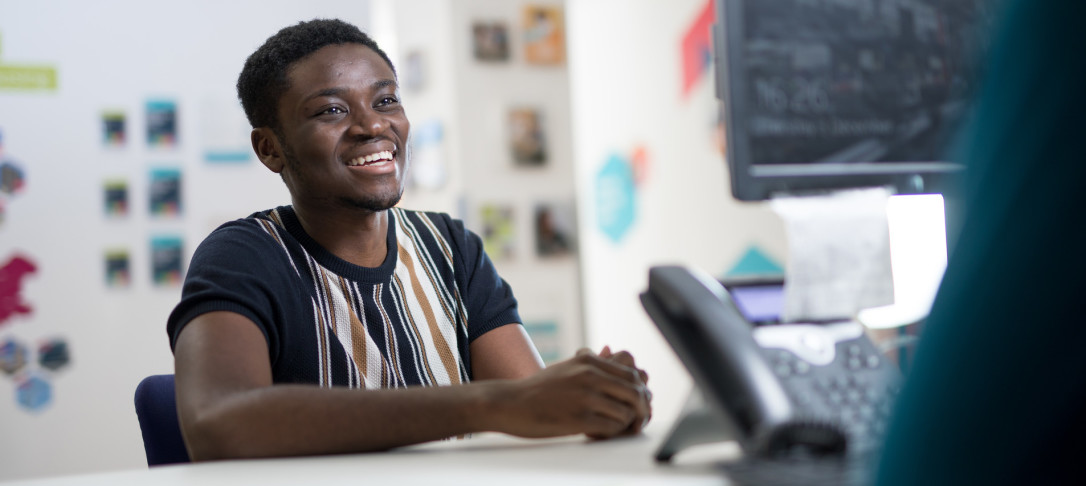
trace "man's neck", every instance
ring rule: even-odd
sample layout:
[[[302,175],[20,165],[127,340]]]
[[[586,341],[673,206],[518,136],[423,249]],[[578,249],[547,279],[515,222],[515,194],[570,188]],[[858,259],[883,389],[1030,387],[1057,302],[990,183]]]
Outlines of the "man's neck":
[[[314,210],[294,204],[294,210],[300,224],[307,234],[324,248],[339,258],[356,265],[372,268],[379,267],[385,260],[387,253],[387,236],[389,218],[387,210],[372,212],[361,209],[331,211],[322,209]]]

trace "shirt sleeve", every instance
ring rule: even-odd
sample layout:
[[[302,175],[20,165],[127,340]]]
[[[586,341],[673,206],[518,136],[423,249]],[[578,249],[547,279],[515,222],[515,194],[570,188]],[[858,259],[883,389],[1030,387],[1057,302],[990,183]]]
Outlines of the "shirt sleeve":
[[[273,237],[264,231],[257,222],[250,219],[227,223],[213,232],[196,249],[183,285],[181,300],[169,316],[167,328],[171,349],[176,345],[177,337],[186,325],[200,315],[215,311],[235,312],[248,318],[260,328],[269,344],[269,355],[274,363],[278,355],[279,335],[274,325],[276,314],[282,315],[285,311],[282,307],[292,299],[275,299],[276,289],[286,285],[284,274],[273,269],[289,269],[293,268],[286,254]]]
[[[464,293],[463,299],[467,307],[469,342],[498,327],[513,323],[521,324],[516,300],[510,285],[500,277],[491,260],[485,252],[481,238],[473,232],[464,228],[462,221],[449,218],[448,223],[453,240],[457,243],[460,254],[456,261],[462,265],[457,265],[458,281]]]

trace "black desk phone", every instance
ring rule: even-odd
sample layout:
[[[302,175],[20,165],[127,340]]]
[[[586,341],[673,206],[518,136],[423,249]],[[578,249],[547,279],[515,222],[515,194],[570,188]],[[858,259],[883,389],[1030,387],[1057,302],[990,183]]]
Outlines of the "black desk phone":
[[[686,446],[735,438],[744,452],[755,457],[780,457],[792,454],[841,455],[877,447],[901,377],[898,369],[881,354],[859,323],[849,320],[829,323],[752,325],[741,313],[724,285],[704,273],[678,266],[656,266],[649,270],[648,289],[640,295],[643,306],[695,380],[695,393],[686,410],[656,454],[656,460],[666,461]]]

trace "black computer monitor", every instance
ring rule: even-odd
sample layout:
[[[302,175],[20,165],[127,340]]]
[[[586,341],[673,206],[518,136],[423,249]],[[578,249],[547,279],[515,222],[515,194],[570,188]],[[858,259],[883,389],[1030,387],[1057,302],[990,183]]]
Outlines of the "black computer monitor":
[[[993,0],[716,0],[716,23],[714,30],[717,95],[723,102],[728,146],[727,155],[733,196],[739,200],[764,200],[779,194],[795,195],[847,188],[889,186],[897,194],[942,193],[962,168],[948,158],[951,139],[965,116],[980,70],[977,62],[985,45],[983,32],[990,22]]]

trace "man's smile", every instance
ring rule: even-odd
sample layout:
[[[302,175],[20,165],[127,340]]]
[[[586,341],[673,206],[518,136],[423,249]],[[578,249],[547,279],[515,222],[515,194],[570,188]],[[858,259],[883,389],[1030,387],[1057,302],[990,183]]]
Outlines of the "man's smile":
[[[353,166],[368,166],[379,167],[393,162],[395,155],[393,151],[387,150],[355,158],[348,161],[346,165]]]

